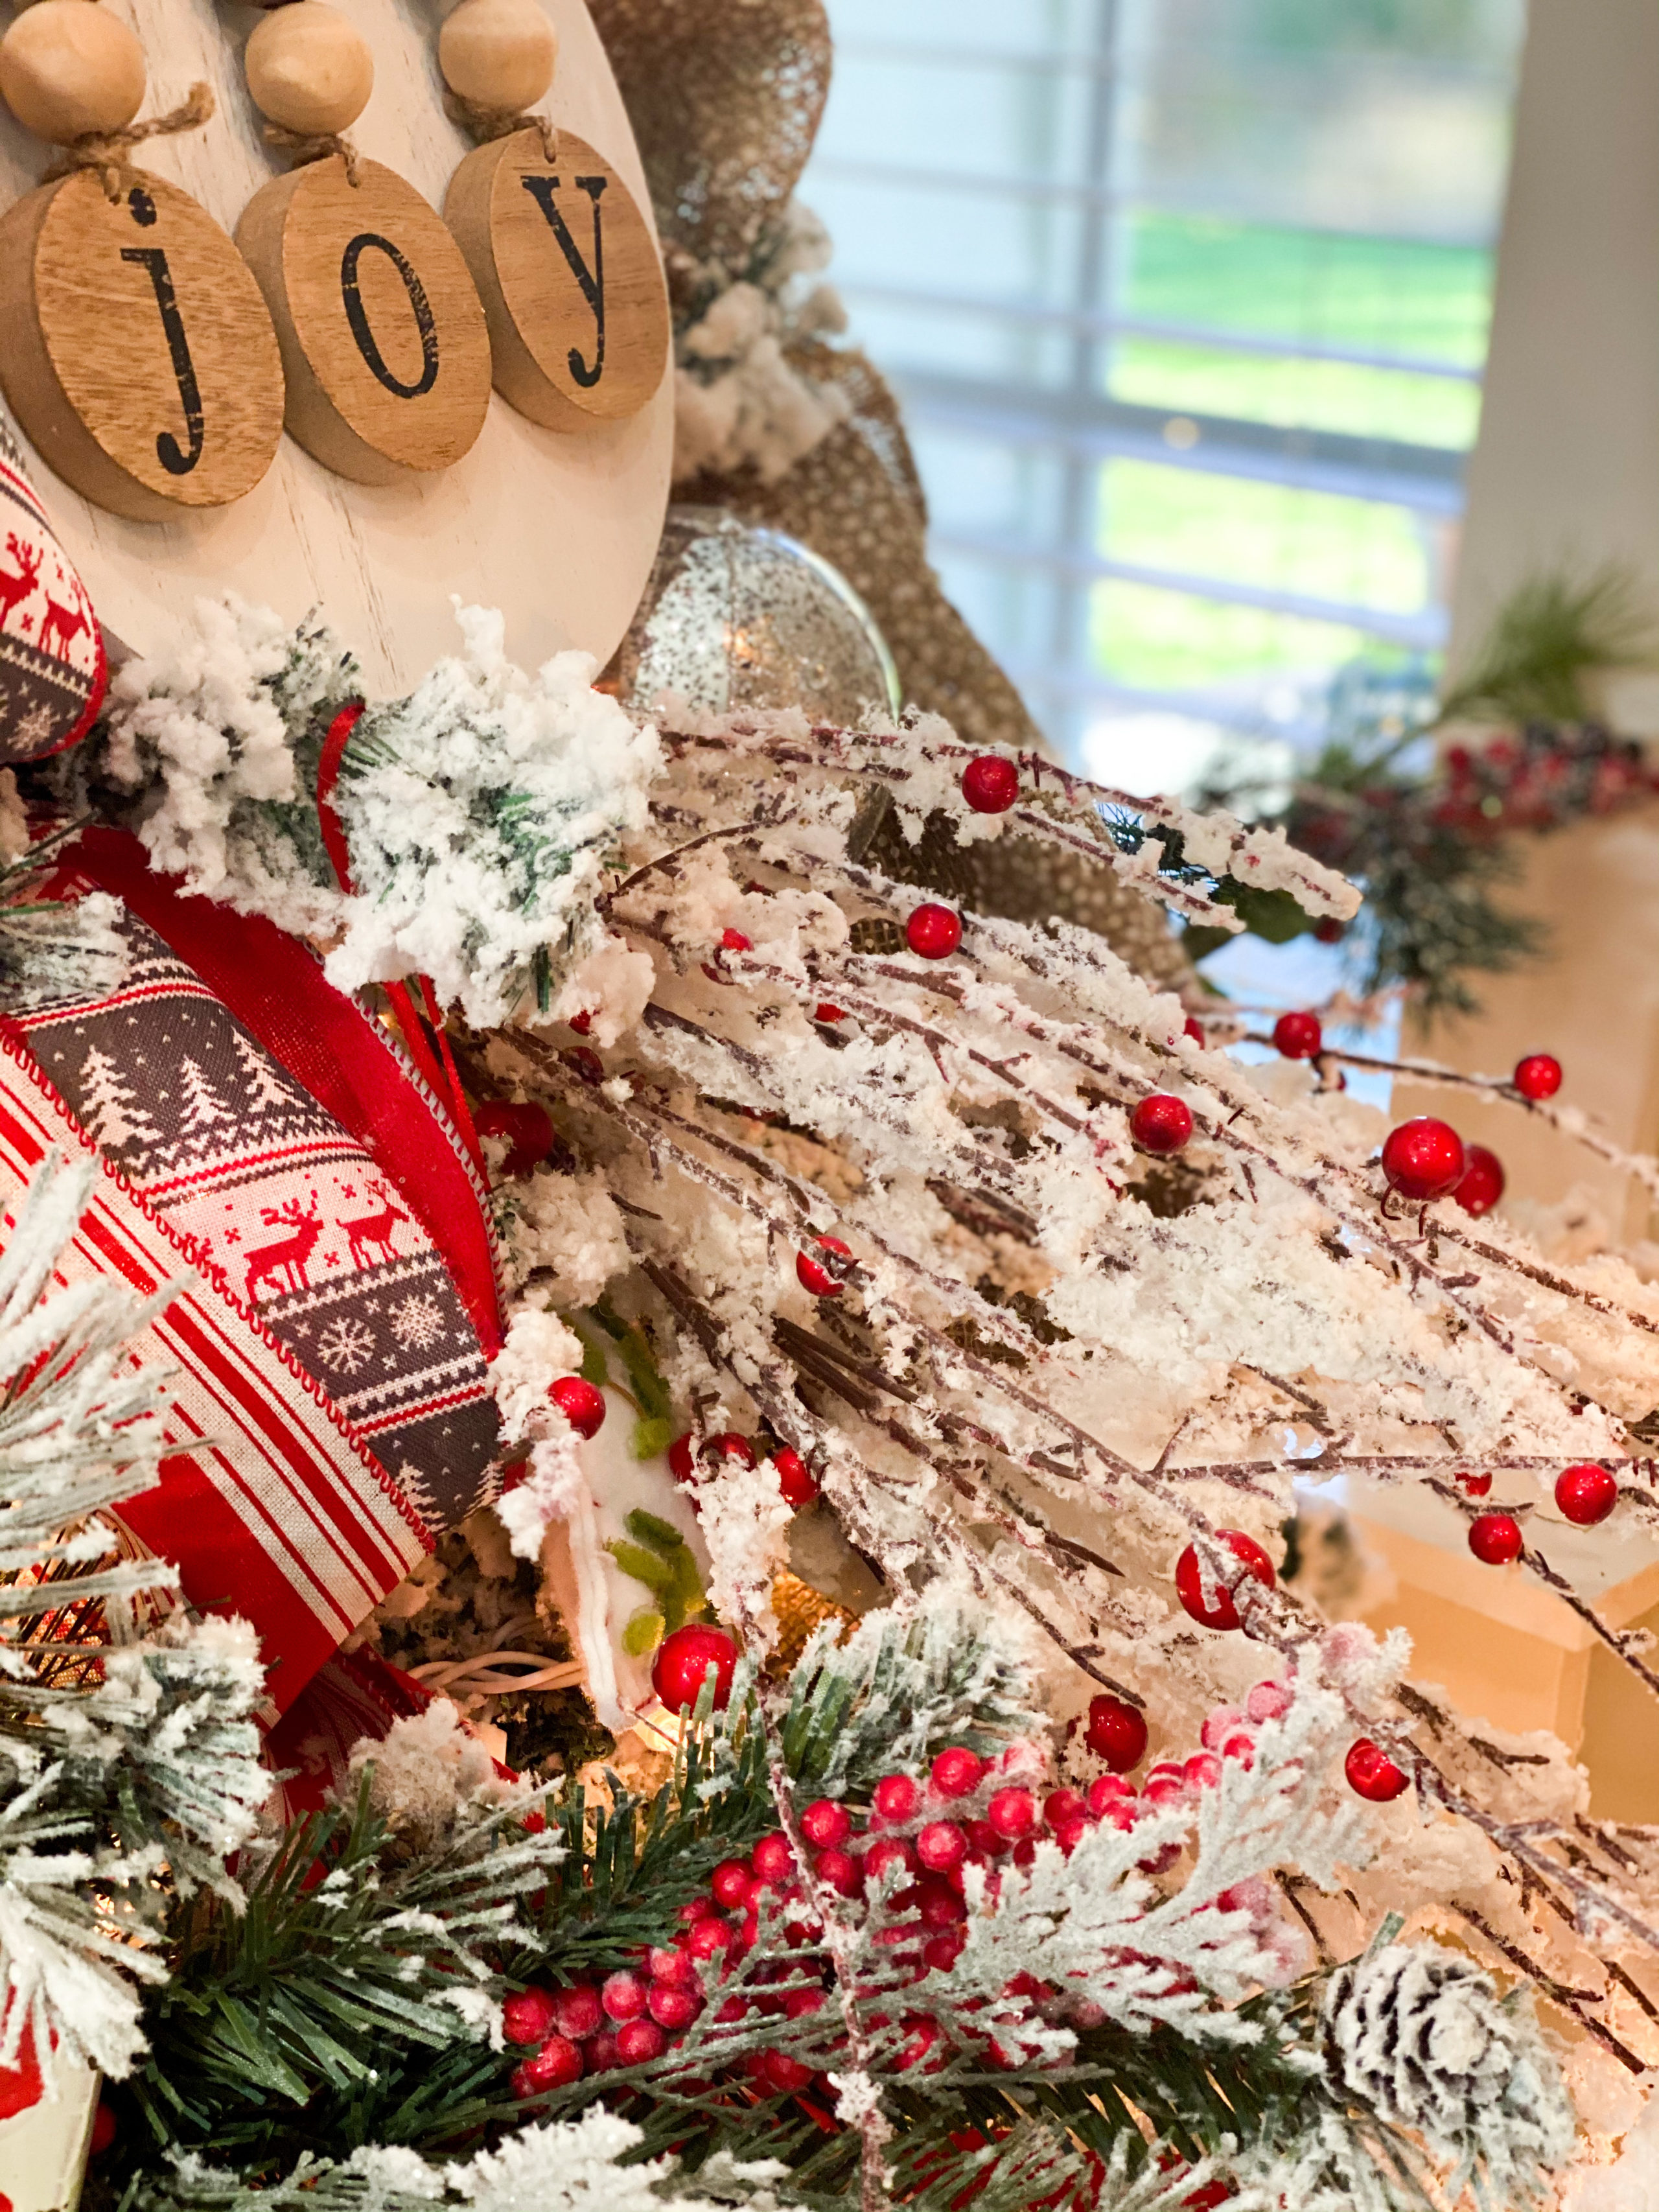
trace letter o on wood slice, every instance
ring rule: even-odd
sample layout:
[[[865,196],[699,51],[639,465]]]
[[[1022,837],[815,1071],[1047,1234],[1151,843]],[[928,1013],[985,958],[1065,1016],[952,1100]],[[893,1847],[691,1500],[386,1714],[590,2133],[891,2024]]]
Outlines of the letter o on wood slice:
[[[661,264],[651,232],[627,188],[605,159],[569,132],[559,132],[557,164],[548,165],[539,132],[528,129],[476,149],[457,168],[446,196],[445,216],[465,255],[488,314],[496,388],[517,410],[544,427],[569,431],[633,416],[651,399],[663,380],[669,356],[670,316]]]
[[[478,295],[456,242],[436,212],[410,183],[379,163],[362,160],[354,188],[340,156],[331,156],[275,179],[255,194],[240,220],[235,237],[270,306],[287,379],[287,428],[295,441],[328,469],[355,481],[381,485],[450,467],[469,451],[483,427],[491,387],[490,341]]]
[[[96,173],[82,170],[25,195],[0,220],[0,385],[25,433],[56,472],[93,503],[131,519],[163,520],[180,508],[223,506],[252,491],[268,471],[281,441],[283,375],[270,316],[234,242],[194,198],[159,177],[137,172],[112,204]]]

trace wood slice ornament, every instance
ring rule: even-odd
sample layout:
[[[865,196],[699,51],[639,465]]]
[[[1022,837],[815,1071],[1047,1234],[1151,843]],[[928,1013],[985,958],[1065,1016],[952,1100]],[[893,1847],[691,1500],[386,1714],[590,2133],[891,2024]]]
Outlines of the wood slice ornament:
[[[555,429],[573,430],[635,416],[662,385],[669,356],[670,316],[662,268],[652,233],[623,180],[602,155],[571,132],[559,132],[554,161],[539,130],[526,128],[476,149],[458,167],[446,198],[444,213],[472,271],[488,319],[496,390],[529,419]]]
[[[345,156],[335,154],[273,181],[253,196],[236,228],[236,240],[270,309],[287,382],[287,428],[307,451],[342,476],[368,484],[393,484],[411,471],[446,471],[469,452],[483,428],[491,387],[489,343],[484,314],[465,260],[441,219],[410,184],[378,162],[358,161],[354,184]]]

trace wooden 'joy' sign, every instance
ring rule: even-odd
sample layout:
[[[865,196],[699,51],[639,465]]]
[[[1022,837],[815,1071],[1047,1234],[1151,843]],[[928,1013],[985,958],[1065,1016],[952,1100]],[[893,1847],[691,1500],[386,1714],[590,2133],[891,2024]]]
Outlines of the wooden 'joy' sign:
[[[203,130],[147,143],[115,199],[91,171],[37,187],[40,146],[0,117],[0,189],[12,187],[0,228],[0,375],[44,496],[107,625],[140,651],[161,641],[156,617],[229,587],[295,620],[317,604],[361,653],[375,688],[407,686],[445,647],[450,594],[503,608],[514,658],[528,662],[573,644],[606,658],[629,618],[648,573],[668,490],[672,400],[666,296],[638,156],[584,0],[539,0],[558,33],[561,62],[550,101],[557,160],[531,130],[473,150],[443,115],[429,22],[407,15],[396,0],[351,0],[352,21],[374,51],[375,88],[352,132],[355,177],[337,154],[289,171],[268,149],[241,80],[242,33],[211,0],[100,0],[137,33],[160,95],[205,76],[219,109]]]

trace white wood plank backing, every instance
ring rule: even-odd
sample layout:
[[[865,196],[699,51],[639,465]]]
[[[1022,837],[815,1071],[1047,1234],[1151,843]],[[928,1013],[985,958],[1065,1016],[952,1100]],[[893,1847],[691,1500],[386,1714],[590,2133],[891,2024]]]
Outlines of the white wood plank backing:
[[[451,471],[380,489],[335,477],[284,435],[273,469],[256,492],[230,507],[159,523],[128,521],[91,507],[24,446],[40,493],[106,625],[139,653],[163,647],[198,599],[233,590],[295,622],[318,605],[362,662],[367,686],[376,696],[402,694],[458,641],[449,595],[503,610],[508,653],[526,667],[573,645],[607,659],[631,617],[650,570],[669,490],[673,408],[672,371],[647,407],[629,421],[567,434],[539,428],[493,395],[484,430],[471,453]],[[139,161],[190,191],[231,232],[247,198],[286,162],[266,145],[243,81],[241,54],[258,11],[204,0],[100,0],[131,22],[144,46],[151,86],[143,115],[172,107],[198,77],[212,83],[219,111],[204,130],[140,148]],[[334,0],[370,40],[377,70],[373,97],[350,136],[362,152],[395,168],[439,208],[450,175],[471,143],[443,115],[435,36],[444,9],[400,0]],[[650,221],[648,195],[625,112],[583,0],[542,0],[560,35],[560,58],[547,112],[609,156]],[[0,182],[7,204],[39,180],[51,152],[0,109]]]

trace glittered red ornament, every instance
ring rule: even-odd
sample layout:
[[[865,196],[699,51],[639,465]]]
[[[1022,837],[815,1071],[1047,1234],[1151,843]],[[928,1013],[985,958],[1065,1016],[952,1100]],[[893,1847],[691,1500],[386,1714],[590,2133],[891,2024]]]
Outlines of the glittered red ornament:
[[[1358,1795],[1371,1802],[1384,1803],[1397,1798],[1408,1787],[1408,1778],[1371,1739],[1359,1739],[1351,1747],[1345,1761],[1345,1774],[1349,1784]]]
[[[548,1395],[579,1435],[588,1441],[596,1436],[605,1423],[607,1406],[601,1389],[579,1376],[568,1376],[556,1380],[550,1388]]]
[[[1559,1062],[1553,1056],[1545,1053],[1525,1055],[1516,1065],[1513,1077],[1514,1086],[1524,1098],[1535,1103],[1550,1098],[1559,1090],[1563,1079],[1563,1072]]]
[[[843,1286],[842,1281],[807,1252],[798,1253],[796,1262],[797,1277],[802,1287],[816,1297],[827,1297],[840,1295]],[[817,1246],[850,1260],[853,1256],[849,1247],[841,1240],[830,1235],[821,1235],[815,1239]]]
[[[1615,1478],[1606,1468],[1593,1464],[1580,1464],[1567,1468],[1557,1480],[1554,1494],[1557,1506],[1567,1520],[1579,1526],[1595,1526],[1606,1519],[1613,1511],[1618,1501],[1618,1485]]]
[[[1448,1123],[1433,1117],[1416,1117],[1394,1127],[1383,1145],[1382,1160],[1384,1176],[1392,1188],[1412,1203],[1428,1202],[1443,1197],[1455,1189],[1465,1173],[1466,1156],[1462,1140]]]
[[[820,1487],[802,1456],[791,1448],[783,1447],[773,1454],[773,1463],[778,1473],[780,1492],[786,1502],[798,1511],[816,1501],[821,1494]]]
[[[1238,1629],[1240,1621],[1231,1590],[1218,1585],[1213,1606],[1205,1605],[1200,1565],[1195,1547],[1190,1544],[1181,1553],[1174,1575],[1178,1599],[1189,1617],[1205,1626],[1230,1631]],[[1267,1553],[1246,1533],[1235,1530],[1217,1530],[1215,1539],[1241,1563],[1247,1575],[1268,1589],[1276,1587],[1276,1574]]]
[[[1281,1015],[1275,1023],[1272,1040],[1281,1055],[1291,1060],[1311,1059],[1319,1054],[1322,1047],[1322,1028],[1319,1017],[1310,1012],[1291,1012]]]
[[[715,1669],[714,1708],[723,1709],[729,1697],[738,1647],[726,1632],[707,1626],[690,1625],[670,1632],[658,1649],[652,1671],[653,1686],[665,1705],[673,1711],[696,1705],[710,1665]]]
[[[1474,1144],[1465,1146],[1465,1170],[1453,1194],[1455,1203],[1466,1212],[1477,1218],[1485,1214],[1501,1199],[1505,1187],[1505,1172],[1498,1157],[1486,1147]]]
[[[503,1162],[503,1173],[514,1179],[527,1176],[551,1149],[555,1139],[554,1126],[545,1109],[538,1103],[489,1101],[475,1111],[474,1125],[480,1138],[501,1138],[507,1140],[509,1148]]]
[[[1139,1764],[1145,1754],[1149,1737],[1145,1715],[1126,1701],[1104,1694],[1094,1696],[1089,1706],[1085,1740],[1089,1748],[1115,1773],[1127,1772]]]
[[[936,902],[927,902],[914,909],[906,924],[906,938],[911,951],[925,959],[938,960],[951,957],[961,945],[963,934],[962,919],[953,908]]]
[[[964,768],[960,786],[969,806],[975,812],[1000,815],[1012,806],[1019,789],[1019,773],[1014,763],[1000,755],[988,754],[975,757]]]
[[[1486,1565],[1505,1565],[1518,1558],[1523,1547],[1523,1533],[1513,1516],[1502,1513],[1486,1513],[1478,1516],[1469,1525],[1468,1541],[1472,1553]]]
[[[1194,1123],[1191,1110],[1183,1101],[1169,1094],[1156,1094],[1140,1101],[1132,1113],[1130,1127],[1134,1142],[1141,1151],[1158,1155],[1170,1155],[1181,1150],[1190,1139]]]

